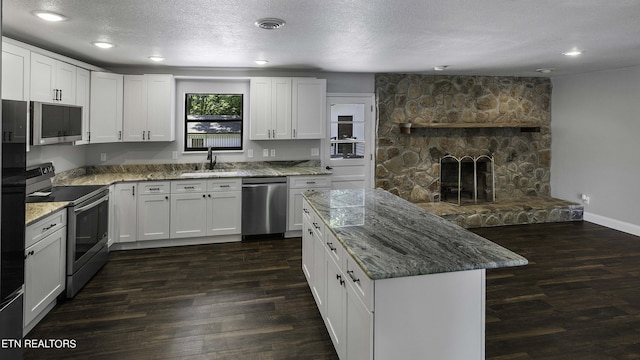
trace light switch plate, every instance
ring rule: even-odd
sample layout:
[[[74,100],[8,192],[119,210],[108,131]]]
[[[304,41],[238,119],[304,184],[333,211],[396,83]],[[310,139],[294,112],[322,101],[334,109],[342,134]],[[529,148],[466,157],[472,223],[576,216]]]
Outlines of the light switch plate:
[[[173,160],[177,160],[178,156],[178,152],[177,151],[173,151],[172,154],[172,158]]]
[[[269,157],[269,149],[263,149],[263,157]]]
[[[311,148],[311,156],[319,156],[319,148]]]
[[[275,157],[276,155],[276,151],[275,149],[271,149],[270,151],[270,155],[271,157]]]
[[[107,160],[107,154],[105,153],[100,153],[100,161],[104,161],[103,162]]]
[[[248,158],[253,158],[254,154],[253,149],[248,149],[247,154]]]

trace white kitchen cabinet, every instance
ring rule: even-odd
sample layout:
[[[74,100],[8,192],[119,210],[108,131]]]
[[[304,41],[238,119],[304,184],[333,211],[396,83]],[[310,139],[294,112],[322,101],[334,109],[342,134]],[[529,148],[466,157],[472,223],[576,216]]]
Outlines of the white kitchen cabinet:
[[[292,83],[292,139],[325,139],[326,117],[326,79],[304,78],[293,78]]]
[[[76,105],[76,66],[36,53],[31,52],[30,85],[30,100],[50,103],[55,102],[65,104]]]
[[[12,44],[2,41],[2,86],[1,91],[3,99],[25,101],[30,100],[30,79],[31,51]]]
[[[25,274],[24,311],[23,323],[25,336],[55,305],[57,296],[65,290],[66,270],[66,210],[61,210],[26,227]]]
[[[250,79],[250,140],[272,140],[291,139],[291,117],[292,113],[291,104],[291,78],[272,78],[260,77]]]
[[[241,207],[242,203],[241,192],[241,181],[238,177],[230,179],[200,180],[187,180],[173,181],[171,185],[171,238],[180,238],[241,234]]]
[[[327,329],[336,351],[340,359],[346,359],[345,355],[347,347],[346,344],[347,340],[346,336],[347,322],[347,296],[345,276],[333,257],[327,256],[325,261],[327,278],[326,287],[326,309],[325,322]]]
[[[76,68],[76,105],[82,106],[82,140],[76,141],[75,145],[89,144],[89,138],[90,126],[89,122],[90,116],[90,77],[91,79],[90,71],[80,68]]]
[[[182,181],[171,181],[171,238],[181,238],[205,236],[207,232],[207,206],[206,181],[200,180],[186,180]]]
[[[302,211],[303,200],[302,195],[306,192],[322,191],[323,190],[331,190],[331,175],[318,175],[314,176],[292,176],[288,177],[288,192],[287,227],[288,231],[302,230],[302,219],[303,209]]]
[[[122,141],[123,97],[123,75],[101,72],[91,72],[90,90],[90,143],[109,143]]]
[[[170,239],[170,209],[171,205],[170,196],[170,182],[146,182],[139,184],[138,188],[139,192],[137,202],[137,241]]]
[[[251,78],[250,85],[250,140],[313,139],[324,139],[326,94],[326,80],[313,78],[263,77]]]
[[[113,197],[110,201],[113,205],[114,209],[113,213],[115,222],[114,227],[114,242],[119,243],[133,242],[137,241],[137,198],[136,189],[138,185],[135,183],[118,183],[114,185]]]
[[[173,75],[162,74],[124,75],[124,89],[123,140],[130,142],[153,141],[175,141],[175,112],[174,108],[175,98],[175,83]]]
[[[353,360],[368,360],[373,359],[373,314],[362,301],[358,296],[353,283],[347,279],[348,284],[346,287],[347,294],[346,315],[346,359]]]

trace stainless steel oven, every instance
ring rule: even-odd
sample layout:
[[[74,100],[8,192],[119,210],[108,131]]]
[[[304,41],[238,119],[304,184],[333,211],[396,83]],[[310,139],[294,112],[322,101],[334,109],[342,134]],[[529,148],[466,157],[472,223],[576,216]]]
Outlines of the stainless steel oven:
[[[108,250],[107,243],[108,239],[109,195],[107,186],[98,185],[76,186],[52,186],[52,179],[55,175],[53,164],[47,163],[27,167],[27,202],[33,203],[42,202],[68,202],[67,215],[66,294],[68,298],[73,298],[101,268],[108,261]]]
[[[67,227],[68,231],[67,250],[67,282],[66,287],[67,297],[73,297],[93,276],[106,262],[108,258],[108,252],[107,248],[108,232],[109,195],[106,188],[86,199],[68,208]]]

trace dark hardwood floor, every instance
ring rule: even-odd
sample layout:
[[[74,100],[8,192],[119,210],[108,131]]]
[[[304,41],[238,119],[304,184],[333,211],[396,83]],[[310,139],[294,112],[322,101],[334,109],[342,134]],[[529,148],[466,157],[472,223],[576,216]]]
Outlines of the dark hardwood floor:
[[[73,300],[60,303],[27,337],[31,339],[74,339],[78,346],[72,350],[32,349],[25,352],[26,359],[337,359],[300,267],[301,255],[300,238],[282,240],[263,239],[239,243],[114,252],[109,262]],[[531,263],[524,267],[487,270],[487,291],[486,358],[494,360],[518,359],[640,359],[640,238],[588,223],[577,222],[476,229],[472,230],[528,258]]]

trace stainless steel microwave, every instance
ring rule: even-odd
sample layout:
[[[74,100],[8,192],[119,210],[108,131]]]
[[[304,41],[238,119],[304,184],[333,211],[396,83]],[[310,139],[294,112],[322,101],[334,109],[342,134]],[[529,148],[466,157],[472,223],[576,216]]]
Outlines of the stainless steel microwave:
[[[31,145],[44,145],[71,142],[82,139],[82,114],[83,108],[79,106],[56,104],[30,101],[31,135]]]

